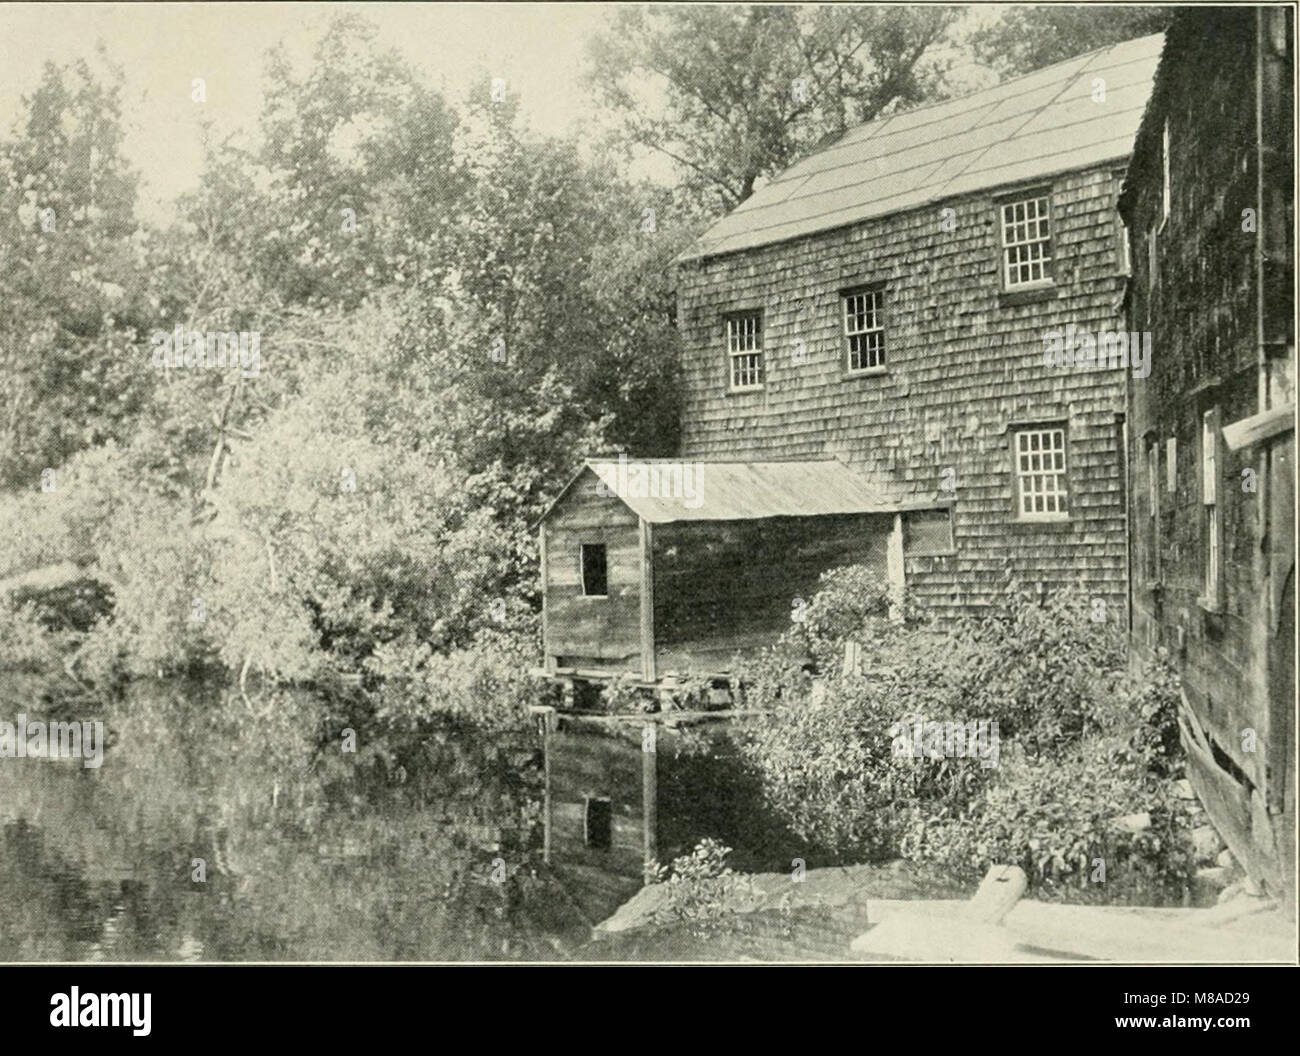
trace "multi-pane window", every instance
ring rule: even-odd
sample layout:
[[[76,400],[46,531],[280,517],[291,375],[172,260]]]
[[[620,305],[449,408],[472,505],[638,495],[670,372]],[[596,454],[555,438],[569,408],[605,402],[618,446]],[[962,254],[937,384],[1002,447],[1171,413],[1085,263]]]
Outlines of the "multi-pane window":
[[[1206,601],[1213,605],[1218,602],[1221,564],[1221,537],[1217,499],[1218,483],[1218,410],[1214,409],[1203,414],[1202,443],[1202,501],[1204,512],[1204,526],[1206,542],[1204,568],[1205,572],[1204,591]]]
[[[877,290],[848,292],[843,298],[843,314],[847,361],[847,371],[852,372],[881,368],[885,365],[884,301],[883,291]]]
[[[1068,513],[1065,430],[1061,425],[1020,430],[1014,434],[1018,517],[1027,519],[1065,517]]]
[[[1018,201],[1003,204],[1001,208],[1004,282],[1007,289],[1048,282],[1052,279],[1049,199],[1045,194]]]
[[[729,358],[730,386],[733,390],[757,388],[763,385],[762,314],[753,312],[729,316],[727,320],[727,345]]]

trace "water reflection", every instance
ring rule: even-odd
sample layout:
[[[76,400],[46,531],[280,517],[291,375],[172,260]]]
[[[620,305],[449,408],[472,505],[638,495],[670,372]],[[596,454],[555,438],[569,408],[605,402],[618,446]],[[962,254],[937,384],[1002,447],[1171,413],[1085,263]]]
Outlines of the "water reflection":
[[[0,960],[372,960],[557,957],[579,931],[537,872],[540,761],[528,736],[485,735],[456,724],[406,737],[359,727],[355,754],[339,750],[337,709],[302,691],[255,701],[198,685],[155,684],[136,688],[107,718],[111,742],[101,769],[84,769],[79,762],[0,758]]]

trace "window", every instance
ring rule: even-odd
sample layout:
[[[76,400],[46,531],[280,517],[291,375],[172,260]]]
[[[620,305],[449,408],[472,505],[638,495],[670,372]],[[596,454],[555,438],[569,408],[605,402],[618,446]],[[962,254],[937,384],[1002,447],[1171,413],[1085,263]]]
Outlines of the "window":
[[[761,313],[753,312],[727,317],[727,344],[730,368],[730,389],[739,390],[762,388],[763,380],[762,319]]]
[[[1170,150],[1170,136],[1168,120],[1166,119],[1163,126],[1162,137],[1162,202],[1161,225],[1162,229],[1170,214],[1171,206]]]
[[[584,798],[584,845],[595,849],[608,850],[612,842],[612,806],[610,798],[589,795]]]
[[[846,343],[847,371],[851,373],[883,368],[885,364],[885,343],[883,291],[879,290],[850,291],[843,295],[844,334]]]
[[[948,554],[955,552],[951,507],[939,509],[911,511],[903,514],[904,556],[918,556]]]
[[[606,544],[580,544],[582,591],[585,596],[603,597],[608,595]]]
[[[1002,204],[1002,238],[1005,288],[1010,289],[1050,282],[1052,278],[1049,203],[1047,194]]]
[[[1068,516],[1065,431],[1063,425],[1038,428],[1023,429],[1015,433],[1015,468],[1017,491],[1017,514],[1022,519],[1061,519]]]
[[[1148,503],[1147,553],[1146,569],[1148,582],[1158,581],[1160,573],[1159,552],[1160,473],[1159,460],[1159,441],[1152,438],[1147,447]]]
[[[1222,527],[1217,503],[1218,485],[1218,466],[1219,410],[1215,408],[1204,413],[1202,429],[1202,472],[1201,493],[1204,515],[1203,520],[1205,537],[1204,582],[1204,600],[1208,606],[1217,608],[1220,600]]]

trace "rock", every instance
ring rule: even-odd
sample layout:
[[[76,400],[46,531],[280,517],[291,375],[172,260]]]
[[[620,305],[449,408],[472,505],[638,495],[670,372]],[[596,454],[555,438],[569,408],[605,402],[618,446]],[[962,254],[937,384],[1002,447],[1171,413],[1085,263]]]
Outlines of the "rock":
[[[1240,883],[1231,883],[1219,893],[1216,903],[1222,905],[1242,895],[1243,891]]]
[[[1212,866],[1199,868],[1195,874],[1196,881],[1200,884],[1220,890],[1228,886],[1229,870],[1222,867]]]
[[[1226,869],[1232,869],[1236,863],[1231,851],[1225,848],[1217,855],[1216,862],[1217,865]]]
[[[1151,822],[1150,814],[1144,811],[1139,813],[1111,818],[1109,823],[1119,830],[1133,833],[1140,832],[1150,828]]]
[[[1202,825],[1193,830],[1191,835],[1194,851],[1199,862],[1213,862],[1224,847],[1223,843],[1216,830],[1211,825]]]
[[[1186,779],[1181,779],[1173,783],[1174,794],[1178,798],[1184,800],[1195,800],[1196,796],[1188,780]]]
[[[1241,885],[1244,893],[1251,897],[1256,898],[1263,897],[1263,891],[1256,882],[1248,876],[1242,878]]]

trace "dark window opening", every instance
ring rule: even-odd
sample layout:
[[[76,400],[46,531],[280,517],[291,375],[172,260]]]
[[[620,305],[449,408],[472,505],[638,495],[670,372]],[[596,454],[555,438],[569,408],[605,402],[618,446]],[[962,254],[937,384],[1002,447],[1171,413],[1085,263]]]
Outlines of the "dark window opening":
[[[583,594],[587,596],[608,596],[606,544],[581,544],[581,562]]]
[[[951,508],[913,511],[904,514],[904,553],[908,556],[951,554],[955,548],[953,536]]]
[[[608,797],[589,796],[585,796],[584,823],[584,844],[588,847],[604,850],[611,848],[612,827],[612,804]]]

